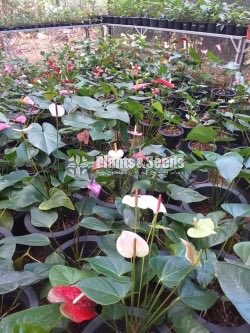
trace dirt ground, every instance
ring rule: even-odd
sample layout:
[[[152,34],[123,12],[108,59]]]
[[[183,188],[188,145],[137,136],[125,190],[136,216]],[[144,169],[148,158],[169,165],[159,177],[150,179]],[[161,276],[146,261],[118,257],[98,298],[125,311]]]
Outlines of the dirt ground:
[[[0,34],[0,45],[1,53],[8,59],[12,59],[19,58],[24,59],[33,64],[38,62],[42,60],[42,54],[43,52],[47,53],[53,50],[58,50],[64,46],[73,44],[78,43],[86,39],[86,34],[84,28],[74,28],[76,29],[71,29],[53,30],[53,29],[40,32],[22,32],[16,33]],[[91,38],[95,39],[98,38],[98,29],[91,29],[90,34]]]

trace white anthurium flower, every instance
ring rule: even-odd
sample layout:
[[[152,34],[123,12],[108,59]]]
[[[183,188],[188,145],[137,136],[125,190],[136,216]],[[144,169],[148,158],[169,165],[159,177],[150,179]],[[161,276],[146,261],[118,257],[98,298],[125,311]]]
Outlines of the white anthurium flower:
[[[117,159],[121,158],[125,155],[124,154],[123,150],[120,149],[116,151],[115,150],[111,150],[108,152],[108,156],[113,157],[111,158]]]
[[[116,243],[116,247],[119,254],[126,258],[140,257],[144,257],[148,255],[149,251],[149,247],[146,241],[141,237],[135,233],[128,231],[122,231],[121,235],[118,238]]]
[[[158,212],[166,213],[166,209],[164,205],[161,202],[159,206],[159,200],[156,198],[150,195],[138,195],[137,200],[137,207],[141,209],[151,209],[155,214]],[[127,195],[122,199],[122,203],[127,205],[131,207],[135,207],[136,205],[136,197],[134,196]]]
[[[60,117],[64,116],[65,112],[65,110],[63,106],[55,104],[56,103],[52,103],[51,105],[50,103],[49,110],[50,112],[53,117]]]
[[[199,219],[198,222],[196,218],[194,218],[194,226],[193,228],[189,228],[187,232],[188,236],[192,238],[202,238],[207,237],[211,235],[216,234],[215,230],[215,226],[213,220],[209,218]]]

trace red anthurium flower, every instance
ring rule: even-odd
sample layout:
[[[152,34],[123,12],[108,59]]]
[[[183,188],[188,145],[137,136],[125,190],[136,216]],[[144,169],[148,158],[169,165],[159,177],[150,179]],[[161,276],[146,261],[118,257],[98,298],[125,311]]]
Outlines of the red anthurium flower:
[[[88,130],[84,130],[84,131],[77,134],[77,137],[78,141],[82,143],[83,142],[86,146],[89,142],[89,138],[90,138],[89,132]]]
[[[77,323],[81,323],[84,321],[91,320],[96,316],[95,307],[96,304],[82,293],[81,289],[77,287],[73,286],[56,286],[51,289],[48,295],[49,302],[54,303],[62,303],[60,307],[60,311],[62,315]]]
[[[188,42],[188,39],[186,37],[182,37],[180,40],[184,42],[184,41],[187,42]]]
[[[160,84],[165,86],[169,88],[169,89],[173,89],[175,87],[174,84],[171,83],[171,82],[164,79],[157,79],[153,81],[155,82],[154,83]]]
[[[50,59],[49,58],[47,63],[49,68],[55,72],[56,74],[60,74],[61,70],[60,69],[56,64],[54,60]]]

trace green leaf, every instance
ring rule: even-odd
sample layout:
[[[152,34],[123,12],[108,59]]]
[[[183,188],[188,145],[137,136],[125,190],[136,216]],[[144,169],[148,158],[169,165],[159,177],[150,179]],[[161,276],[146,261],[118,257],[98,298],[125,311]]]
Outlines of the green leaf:
[[[120,283],[116,281],[111,278],[103,277],[93,277],[95,278],[86,279],[78,283],[77,286],[79,286],[86,295],[88,297],[95,302],[101,305],[108,305],[117,303],[125,298],[125,297],[131,289],[131,282],[124,283]]]
[[[59,144],[61,139],[59,134],[57,132],[56,128],[52,125],[48,123],[43,123],[43,125],[42,126],[36,123],[34,123],[33,125],[32,123],[32,127],[28,132],[28,138],[30,143],[37,148],[38,148],[44,152],[48,155],[52,154],[51,153],[57,149],[57,139]]]
[[[95,116],[98,117],[105,119],[114,119],[122,121],[129,124],[130,120],[128,113],[121,108],[118,104],[109,104],[107,107],[107,111],[103,111],[103,110],[95,112]]]
[[[235,218],[248,217],[250,217],[250,204],[245,204],[229,203],[225,203],[220,206],[224,209],[222,210],[224,210]]]
[[[238,176],[240,172],[243,167],[243,159],[240,155],[235,153],[229,152],[224,155],[219,157],[215,162],[215,163],[220,175],[228,182],[230,183]]]
[[[212,251],[208,249],[203,253],[200,261],[200,265],[196,266],[197,277],[197,281],[198,281],[201,287],[206,288],[209,283],[214,279],[215,275],[215,271],[214,267],[217,262],[216,254]]]
[[[3,244],[9,244],[13,243],[21,245],[32,246],[45,246],[50,245],[50,240],[45,236],[41,234],[29,234],[31,235],[20,236],[5,238],[1,240],[0,241],[0,245]]]
[[[57,265],[53,267],[52,267],[49,274],[49,279],[52,286],[64,285],[66,286],[75,284],[81,280],[95,276],[96,276],[96,273],[92,271],[82,270],[81,270],[74,268],[68,267],[61,265]]]
[[[84,112],[77,112],[72,114],[63,116],[62,119],[62,123],[66,126],[70,126],[78,130],[83,129],[90,129],[92,124],[96,121],[95,119],[91,118]]]
[[[199,321],[194,319],[192,315],[186,316],[179,315],[181,316],[175,319],[177,320],[173,320],[173,326],[175,330],[176,333],[210,333],[207,328],[202,325]]]
[[[98,237],[97,242],[98,246],[101,250],[103,252],[107,255],[109,256],[116,257],[116,258],[120,256],[122,258],[123,258],[122,256],[118,254],[116,247],[117,236],[114,234],[109,234],[107,235]]]
[[[43,328],[40,326],[33,324],[16,324],[13,329],[13,332],[11,333],[49,333],[49,331],[48,330]]]
[[[20,171],[11,172],[11,173],[0,177],[0,191],[4,190],[4,189],[14,185],[15,184],[20,181],[24,178],[28,176],[29,176],[28,172],[24,170],[22,170]]]
[[[49,331],[58,323],[61,317],[60,308],[60,304],[52,304],[50,305],[40,306],[36,308],[18,312],[10,315],[2,320],[0,324],[0,333],[10,333],[15,326],[15,325],[24,323],[38,325]]]
[[[196,219],[197,214],[195,213],[177,213],[175,214],[170,214],[166,215],[168,216],[172,219],[178,222],[188,225],[193,225],[193,221],[195,217]]]
[[[199,310],[206,310],[213,306],[217,300],[217,296],[215,292],[211,291],[204,290],[197,285],[192,282],[188,279],[187,278],[179,289],[179,295],[182,301],[189,306],[194,309]]]
[[[111,228],[103,222],[94,217],[86,217],[80,222],[80,226],[81,226],[88,229],[93,230],[99,231],[102,232],[106,232],[111,230]]]
[[[172,288],[178,285],[186,276],[189,273],[191,265],[186,259],[180,257],[170,256],[155,256],[157,257],[153,257],[150,261],[150,264],[157,275],[159,279],[166,287],[171,288]]]
[[[101,109],[102,109],[102,104],[98,101],[90,97],[86,96],[73,96],[72,99],[72,103],[76,104],[80,107],[86,110],[93,111],[97,111]]]
[[[50,228],[56,221],[58,219],[58,215],[57,211],[54,211],[52,210],[48,212],[46,211],[42,211],[36,207],[32,207],[30,211],[31,213],[31,224],[36,227]]]
[[[216,269],[218,279],[221,287],[223,291],[227,297],[234,305],[242,317],[250,324],[250,301],[249,303],[250,297],[250,272],[249,268],[241,267],[233,264],[222,262],[218,262]]]
[[[214,142],[216,138],[216,132],[213,128],[204,126],[197,126],[191,130],[187,136],[187,140],[196,141],[204,143],[214,143]]]
[[[89,131],[90,133],[91,138],[95,141],[98,140],[103,140],[108,141],[112,139],[114,135],[114,132],[111,130],[104,131],[106,128],[106,122],[102,120],[97,120],[92,126],[91,130]]]
[[[125,309],[123,305],[121,304],[113,304],[103,307],[102,313],[101,316],[102,316],[104,320],[108,321],[113,320],[118,320],[122,318],[124,318],[125,314]]]
[[[56,188],[51,188],[49,192],[49,200],[43,202],[39,205],[39,209],[44,210],[49,210],[55,208],[61,207],[65,207],[72,210],[75,210],[74,206],[72,202],[68,196],[61,190]]]
[[[170,192],[170,197],[175,200],[180,201],[182,201],[186,203],[199,202],[204,200],[208,198],[205,196],[204,196],[198,192],[189,188],[185,188],[174,184],[170,184],[169,186],[168,184],[168,189]]]
[[[31,272],[22,272],[11,270],[0,270],[1,277],[0,284],[0,295],[6,294],[16,289],[21,286],[25,286],[35,282],[37,278],[36,275]]]
[[[99,273],[109,277],[116,279],[118,275],[120,277],[126,273],[130,272],[132,267],[130,262],[118,257],[119,258],[111,257],[112,258],[101,256],[96,256],[98,257],[91,258],[88,260],[92,268]]]
[[[12,229],[14,224],[14,220],[12,214],[8,211],[0,211],[0,226],[5,228],[9,230],[10,232]]]
[[[234,245],[234,250],[237,255],[241,258],[245,265],[250,266],[250,242],[248,241],[246,242],[241,242]]]

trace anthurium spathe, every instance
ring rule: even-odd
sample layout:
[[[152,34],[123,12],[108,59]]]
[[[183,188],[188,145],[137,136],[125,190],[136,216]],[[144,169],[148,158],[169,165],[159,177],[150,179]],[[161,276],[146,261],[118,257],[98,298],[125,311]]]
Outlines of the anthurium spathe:
[[[188,236],[192,238],[200,238],[207,237],[211,235],[216,234],[214,222],[210,218],[206,218],[197,220],[198,219],[194,218],[194,226],[193,228],[189,228],[187,232]]]
[[[149,247],[146,241],[141,237],[135,233],[134,232],[126,231],[122,231],[121,235],[118,238],[116,244],[117,251],[124,257],[126,258],[143,257],[147,256],[149,252]]]
[[[0,123],[0,131],[2,131],[10,127],[8,124],[4,123]]]
[[[94,181],[91,181],[88,185],[87,187],[90,191],[90,196],[96,197],[97,198],[100,194],[102,188],[101,185],[100,185]]]
[[[159,212],[166,213],[166,209],[164,205],[156,198],[150,195],[143,195],[133,196],[127,195],[122,199],[122,203],[127,205],[131,207],[137,207],[141,209],[151,209],[155,214]]]
[[[50,103],[49,110],[50,112],[53,117],[60,117],[64,116],[65,112],[65,110],[63,106],[59,105],[55,104],[57,103],[52,103],[51,105]]]
[[[153,83],[155,83],[166,86],[167,87],[170,89],[173,89],[175,87],[174,84],[169,81],[168,81],[164,79],[157,79],[153,81],[155,82]]]
[[[24,115],[20,115],[16,116],[13,120],[13,122],[23,124],[25,124],[27,120],[27,117]]]
[[[48,295],[49,302],[54,303],[62,303],[60,307],[60,311],[62,315],[77,323],[81,323],[84,321],[91,320],[96,316],[95,307],[96,304],[82,293],[81,289],[77,287],[73,286],[56,286],[51,289]]]
[[[89,143],[90,135],[88,130],[84,130],[84,131],[77,134],[77,137],[78,141],[82,143],[83,142],[86,146]]]

